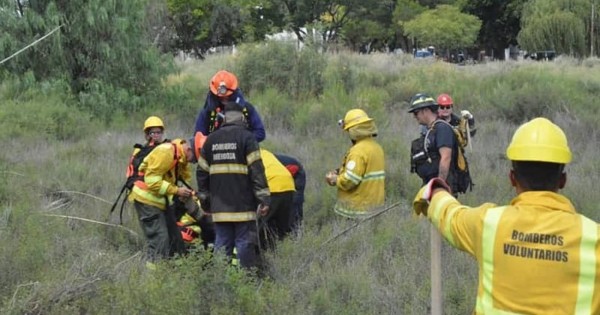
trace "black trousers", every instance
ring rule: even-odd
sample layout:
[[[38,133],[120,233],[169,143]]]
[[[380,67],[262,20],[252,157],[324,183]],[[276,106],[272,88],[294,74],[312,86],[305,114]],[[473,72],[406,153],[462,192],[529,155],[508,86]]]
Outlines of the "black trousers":
[[[294,191],[290,191],[286,192],[281,192],[271,193],[271,203],[269,213],[265,217],[261,219],[260,240],[262,247],[268,249],[274,249],[276,241],[281,240],[291,232],[294,219],[292,206],[293,202]]]

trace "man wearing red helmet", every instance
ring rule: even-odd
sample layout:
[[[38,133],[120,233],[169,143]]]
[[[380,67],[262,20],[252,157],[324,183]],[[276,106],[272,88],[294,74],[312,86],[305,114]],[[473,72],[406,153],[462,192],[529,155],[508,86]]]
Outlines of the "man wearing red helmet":
[[[467,144],[467,132],[469,137],[473,137],[476,132],[475,125],[475,121],[473,115],[467,110],[463,110],[460,112],[461,116],[459,116],[453,113],[453,101],[450,95],[444,93],[437,96],[437,102],[439,106],[438,113],[439,118],[444,120],[454,127],[459,129],[463,135],[464,141],[461,145],[466,146]],[[462,126],[461,121],[463,121]]]
[[[234,102],[242,106],[245,121],[248,129],[254,134],[257,141],[260,142],[264,140],[266,135],[263,123],[259,115],[254,106],[245,100],[241,90],[239,89],[237,77],[232,73],[225,70],[219,70],[211,79],[209,86],[209,91],[207,95],[203,109],[200,112],[195,124],[195,132],[202,132],[202,134],[207,135],[218,129],[223,124],[224,110],[224,104],[228,102]]]

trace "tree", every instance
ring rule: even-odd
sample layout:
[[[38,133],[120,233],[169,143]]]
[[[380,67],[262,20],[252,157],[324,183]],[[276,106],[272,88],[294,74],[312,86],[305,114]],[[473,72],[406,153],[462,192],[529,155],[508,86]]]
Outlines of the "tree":
[[[307,35],[303,28],[317,28],[320,32],[324,43],[335,42],[342,32],[343,27],[351,21],[353,15],[367,6],[372,1],[350,0],[328,0],[324,1],[316,0],[272,0],[275,5],[279,5],[284,10],[283,14],[285,18],[286,27],[290,28],[297,36],[299,40],[304,41]]]
[[[175,49],[181,50],[185,52],[192,52],[197,56],[202,57],[205,51],[213,45],[209,35],[210,31],[210,19],[213,8],[211,0],[167,0],[167,5],[170,15],[170,17],[176,31],[177,37],[175,45]]]
[[[533,0],[524,8],[523,15],[523,26],[521,31],[518,36],[519,44],[525,49],[531,51],[554,49],[558,55],[562,53],[577,56],[584,56],[588,54],[588,48],[590,43],[590,39],[587,35],[591,25],[590,17],[591,3],[589,0],[558,0],[550,2],[546,1]]]
[[[271,0],[273,5],[280,8],[283,16],[284,16],[284,23],[286,28],[290,28],[296,35],[300,41],[303,41],[307,33],[301,29],[308,24],[314,23],[319,21],[321,16],[325,11],[323,3],[318,0]]]
[[[170,53],[176,50],[175,43],[177,36],[174,25],[170,19],[166,1],[162,0],[148,0],[146,7],[146,24],[145,28],[147,36],[158,49],[163,53]]]
[[[0,46],[0,55],[6,56],[59,26],[59,31],[2,65],[11,74],[20,75],[30,71],[38,81],[63,79],[69,83],[72,93],[78,97],[82,106],[89,108],[99,116],[110,117],[108,108],[129,110],[146,103],[144,99],[159,90],[162,76],[168,72],[168,63],[161,60],[157,51],[146,36],[144,26],[145,0],[120,1],[116,0],[90,0],[86,1],[52,0],[22,1],[0,0],[0,21],[3,31],[0,35],[0,42],[9,44]]]
[[[262,40],[271,27],[269,21],[264,14],[272,12],[270,4],[262,5],[260,1],[256,0],[167,0],[167,6],[177,34],[176,49],[193,53],[201,59],[210,48],[220,46],[229,46],[246,41]],[[273,16],[273,20],[277,20],[278,16]]]
[[[423,45],[432,45],[438,48],[451,49],[455,49],[473,46],[482,23],[477,17],[467,14],[461,13],[457,7],[448,5],[439,5],[434,9],[423,12],[412,20],[405,23],[405,30],[407,35],[417,38]]]
[[[396,0],[386,0],[384,1],[363,1],[361,7],[357,8],[350,16],[349,21],[341,28],[341,35],[345,43],[354,50],[360,50],[367,53],[374,49],[381,50],[394,49],[396,45],[395,36],[395,29],[392,17],[396,4]]]
[[[393,16],[392,18],[396,36],[400,46],[406,52],[410,51],[414,48],[411,39],[406,35],[405,28],[405,24],[426,10],[428,9],[421,5],[415,0],[397,0],[396,6],[393,12]]]
[[[529,0],[461,0],[457,2],[464,12],[477,16],[482,22],[482,26],[476,44],[480,47],[486,48],[491,51],[492,56],[500,59],[504,58],[504,49],[511,45],[517,45],[517,35],[521,28],[521,14],[523,7]]]

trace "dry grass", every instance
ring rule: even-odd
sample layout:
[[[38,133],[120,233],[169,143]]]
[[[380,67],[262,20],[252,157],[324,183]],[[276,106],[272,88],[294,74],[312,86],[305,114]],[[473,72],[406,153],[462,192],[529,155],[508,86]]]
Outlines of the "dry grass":
[[[0,244],[0,311],[9,314],[156,314],[160,313],[225,314],[289,313],[294,314],[427,314],[429,302],[429,223],[413,216],[409,204],[421,181],[409,172],[408,157],[409,143],[420,132],[413,117],[407,114],[405,100],[413,93],[424,90],[433,93],[451,91],[460,105],[476,114],[478,128],[472,150],[467,152],[476,186],[473,192],[461,197],[464,203],[475,205],[489,201],[506,204],[515,195],[507,180],[508,164],[504,157],[504,151],[518,122],[507,119],[501,111],[503,104],[493,99],[515,100],[514,94],[539,93],[562,84],[583,96],[554,94],[559,98],[548,112],[549,117],[564,128],[574,153],[574,162],[568,167],[569,181],[564,193],[572,199],[577,209],[596,220],[600,219],[596,206],[600,200],[592,188],[600,175],[597,122],[599,118],[594,102],[582,103],[592,96],[600,80],[588,70],[595,61],[544,63],[495,63],[461,67],[440,63],[415,63],[407,57],[380,54],[367,56],[338,54],[331,56],[324,76],[354,80],[349,91],[331,82],[321,96],[300,101],[292,99],[281,90],[253,94],[250,100],[263,116],[267,129],[267,140],[262,144],[273,151],[295,156],[303,162],[307,172],[305,225],[301,234],[282,243],[277,252],[268,254],[270,279],[257,279],[230,269],[217,258],[209,269],[201,253],[159,264],[156,272],[146,271],[138,254],[142,248],[140,240],[124,229],[92,222],[106,222],[110,202],[114,200],[124,178],[123,174],[133,143],[142,141],[141,121],[153,112],[145,112],[122,118],[111,127],[81,126],[90,136],[63,141],[39,139],[29,137],[5,139],[6,150],[0,151],[0,173],[6,181],[0,184],[0,234],[5,241]],[[338,167],[350,142],[335,123],[347,110],[357,106],[367,108],[379,127],[378,140],[386,151],[386,205],[400,205],[338,237],[351,223],[334,216],[335,189],[325,185],[323,177],[327,170]],[[476,294],[477,270],[473,258],[444,244],[443,248],[444,314],[466,314],[472,311]],[[205,84],[216,70],[233,64],[236,60],[221,56],[210,56],[206,62],[187,61],[178,76],[168,78],[166,85],[195,87],[197,96],[206,93]],[[188,137],[203,99],[198,99],[198,107],[189,112],[164,114],[168,138]],[[124,228],[140,233],[134,210],[130,206],[125,213]],[[332,64],[353,67],[344,70]],[[41,102],[30,106],[46,106]],[[575,96],[579,103],[570,103]]]

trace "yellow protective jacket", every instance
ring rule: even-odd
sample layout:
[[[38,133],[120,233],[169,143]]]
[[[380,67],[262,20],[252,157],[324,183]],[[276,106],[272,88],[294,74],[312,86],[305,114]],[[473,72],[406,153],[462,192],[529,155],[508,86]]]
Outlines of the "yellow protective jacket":
[[[286,192],[291,191],[295,191],[295,185],[294,180],[289,170],[276,158],[274,154],[267,150],[261,148],[260,151],[261,158],[265,169],[265,174],[270,192],[273,193]]]
[[[366,137],[356,141],[346,154],[342,165],[338,172],[337,183],[337,201],[334,210],[337,214],[351,218],[355,218],[366,215],[373,208],[384,205],[385,185],[385,161],[384,152],[381,146],[371,137]]]
[[[597,223],[577,213],[569,200],[563,196],[549,191],[532,191],[519,194],[508,206],[499,206],[489,203],[473,208],[461,205],[453,196],[446,192],[439,192],[434,195],[428,208],[428,217],[446,239],[454,246],[473,255],[479,263],[479,283],[475,314],[600,314],[600,258],[599,229]]]
[[[146,156],[140,166],[139,171],[144,173],[144,181],[137,181],[134,186],[129,196],[129,201],[136,201],[157,207],[162,210],[166,210],[166,201],[165,196],[171,202],[173,195],[177,194],[176,176],[188,183],[191,178],[191,174],[186,157],[180,144],[169,143],[162,143]]]

